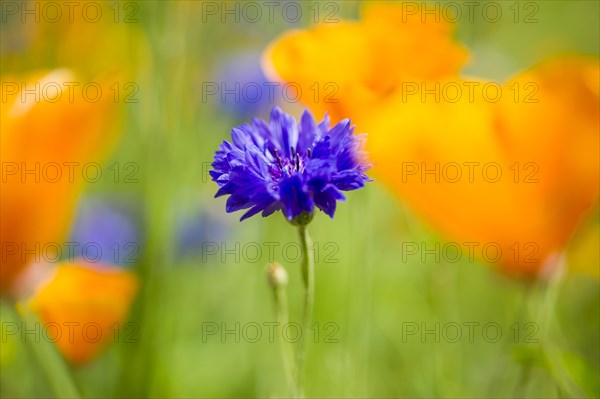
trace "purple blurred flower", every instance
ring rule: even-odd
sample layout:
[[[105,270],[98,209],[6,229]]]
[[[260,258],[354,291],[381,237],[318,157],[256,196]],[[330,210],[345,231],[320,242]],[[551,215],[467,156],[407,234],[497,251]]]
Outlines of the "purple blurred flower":
[[[232,143],[225,140],[215,154],[211,176],[220,188],[215,196],[229,195],[225,211],[230,212],[251,208],[242,216],[241,221],[262,211],[263,218],[281,209],[288,221],[298,224],[307,223],[312,217],[315,205],[333,219],[337,201],[346,200],[342,192],[360,188],[370,180],[364,173],[369,167],[360,161],[364,157],[362,149],[364,135],[354,135],[349,119],[343,120],[330,129],[328,116],[318,126],[308,110],[304,112],[299,123],[291,116],[283,112],[278,106],[271,111],[270,124],[254,117],[252,125],[245,124],[232,129]]]
[[[265,76],[260,66],[260,51],[243,51],[230,55],[221,62],[216,77],[217,93],[209,97],[218,101],[223,109],[241,119],[245,119],[253,115],[264,114],[280,99],[281,89],[276,90],[269,86],[269,81]]]
[[[96,199],[88,199],[81,202],[78,210],[77,217],[71,235],[70,241],[75,243],[74,258],[82,257],[89,262],[106,264],[131,265],[137,263],[140,257],[140,240],[138,226],[134,223],[134,219],[130,209],[124,204],[119,202]]]
[[[211,215],[205,211],[198,211],[191,214],[187,214],[181,217],[177,225],[177,233],[176,254],[178,258],[182,258],[199,254],[203,252],[208,244],[223,240],[227,235],[227,226],[224,220],[221,220]]]

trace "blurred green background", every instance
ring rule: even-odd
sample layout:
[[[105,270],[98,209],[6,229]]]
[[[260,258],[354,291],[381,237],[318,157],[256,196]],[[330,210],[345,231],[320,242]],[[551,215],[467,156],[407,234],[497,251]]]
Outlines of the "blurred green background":
[[[65,40],[64,26],[24,23],[14,18],[2,19],[2,75],[68,66],[90,80],[99,73],[118,71],[121,82],[135,82],[137,103],[123,103],[122,138],[107,164],[134,162],[139,166],[136,184],[106,179],[86,187],[86,196],[125,198],[138,209],[143,246],[135,269],[141,277],[142,286],[129,318],[136,325],[135,342],[118,342],[88,366],[73,370],[76,382],[85,397],[283,397],[287,396],[278,343],[269,343],[266,326],[258,343],[244,338],[241,330],[246,324],[275,321],[270,289],[265,280],[265,265],[270,261],[266,243],[280,243],[274,253],[291,275],[288,293],[291,319],[300,322],[302,289],[298,262],[282,259],[282,246],[296,241],[296,231],[278,214],[266,219],[256,217],[239,224],[237,214],[225,214],[225,199],[212,199],[217,187],[206,174],[214,152],[234,126],[254,116],[266,117],[273,104],[223,104],[218,95],[203,97],[206,82],[254,81],[260,53],[279,33],[313,24],[309,3],[323,10],[335,10],[338,18],[357,18],[360,1],[302,2],[303,18],[290,24],[276,12],[272,22],[264,16],[258,23],[207,15],[201,1],[143,1],[114,3],[122,9],[118,24],[113,21],[112,2],[101,3],[106,17],[92,28],[91,42],[78,43],[74,32]],[[316,304],[314,321],[319,323],[319,340],[308,345],[305,393],[317,397],[598,397],[600,361],[600,300],[598,279],[572,273],[550,287],[532,286],[502,275],[488,265],[463,259],[455,263],[410,257],[403,262],[402,242],[425,242],[429,247],[446,242],[376,181],[363,190],[350,194],[332,221],[319,212],[311,225],[311,233],[320,250],[316,265]],[[531,1],[518,3],[521,11],[536,10],[536,23],[515,23],[511,14],[492,24],[477,16],[473,22],[460,18],[456,35],[472,52],[467,74],[502,80],[549,55],[567,52],[600,53],[599,1]],[[1,397],[46,397],[51,395],[48,383],[21,341],[14,337],[3,338],[0,360]],[[179,254],[178,225],[199,213],[205,215],[202,241],[232,248],[258,242],[262,256],[224,253],[206,254],[207,244],[186,257]],[[206,336],[207,324],[233,329],[240,323],[239,343],[234,334]],[[498,341],[482,332],[485,323],[495,323],[502,329]],[[284,110],[298,115],[302,104],[279,101]],[[2,302],[2,322],[13,320],[8,302]],[[454,332],[447,323],[458,323],[463,337],[451,343]],[[476,323],[471,341],[467,323]],[[124,15],[132,12],[132,23],[123,23]],[[434,332],[423,335],[425,328],[438,331],[439,343]],[[513,1],[501,1],[505,13]],[[419,329],[413,336],[406,333],[415,325]],[[530,331],[536,343],[525,339]],[[330,332],[334,342],[324,342]]]

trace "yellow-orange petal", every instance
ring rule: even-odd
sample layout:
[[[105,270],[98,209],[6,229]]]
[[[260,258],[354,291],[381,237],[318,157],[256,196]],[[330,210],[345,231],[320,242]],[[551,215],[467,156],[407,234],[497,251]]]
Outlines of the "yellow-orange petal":
[[[115,340],[118,329],[126,319],[128,313],[138,288],[137,278],[133,273],[115,266],[103,265],[92,265],[81,263],[64,263],[57,266],[55,272],[47,282],[43,283],[27,304],[47,329],[51,339],[65,358],[74,365],[84,365],[96,357],[106,345]]]
[[[598,200],[599,182],[599,102],[597,86],[599,69],[597,60],[574,57],[548,61],[519,76],[502,86],[503,98],[495,104],[478,95],[472,100],[466,95],[456,102],[424,100],[419,96],[396,96],[363,119],[362,128],[369,133],[368,149],[375,164],[374,172],[416,210],[453,240],[479,243],[480,248],[489,243],[502,249],[499,259],[492,253],[489,257],[506,271],[535,276],[551,259],[564,250],[579,221]],[[497,163],[503,177],[498,182],[484,175],[482,167]],[[464,176],[456,182],[452,181],[456,168],[446,169],[452,174],[444,176],[444,167],[450,164],[460,165]],[[467,163],[477,162],[479,166],[472,182],[467,177]],[[525,102],[525,87],[535,88],[537,102]],[[407,174],[406,163],[418,165],[418,175]],[[515,83],[522,90],[520,99],[515,101],[514,92]],[[423,168],[433,169],[438,165],[438,172],[422,175]]]
[[[264,52],[263,65],[268,77],[300,87],[301,99],[318,117],[327,111],[334,121],[348,117],[355,118],[367,109],[375,106],[401,89],[402,82],[418,80],[442,79],[456,75],[467,59],[466,50],[452,39],[452,25],[444,21],[437,22],[433,19],[405,18],[402,4],[382,2],[366,2],[362,12],[363,16],[360,21],[343,21],[333,24],[323,23],[310,29],[290,31],[272,43]]]
[[[412,15],[403,4],[367,2],[361,21],[319,26],[310,30],[290,32],[271,44],[265,52],[264,64],[273,77],[303,85],[304,101],[317,113],[329,112],[334,119],[352,118],[359,132],[368,132],[367,148],[375,164],[374,173],[395,192],[448,237],[461,241],[498,246],[502,253],[496,261],[504,270],[533,276],[564,250],[579,221],[598,200],[599,74],[598,62],[596,58],[564,57],[544,63],[516,77],[501,87],[501,100],[496,103],[486,100],[480,88],[487,82],[458,80],[457,75],[466,58],[466,52],[451,39],[452,24],[421,21],[419,13]],[[435,99],[433,94],[422,96],[424,89],[436,91],[435,84],[462,85],[462,96],[456,103]],[[330,103],[306,88],[310,84],[322,86],[337,75],[341,77],[335,101]],[[464,177],[460,181],[435,180],[435,172],[422,179],[422,170],[438,168],[437,175],[444,174],[444,166],[459,164]],[[483,179],[481,167],[497,164],[504,176],[498,183]],[[481,84],[472,99],[468,87],[472,82]],[[478,177],[472,182],[469,175],[475,165],[479,165]],[[408,94],[407,85],[418,85],[416,95]],[[418,169],[417,176],[405,174],[415,165]],[[346,63],[348,55],[358,62]]]
[[[114,131],[109,129],[116,117],[115,104],[105,84],[103,95],[95,102],[89,101],[94,90],[87,99],[82,94],[81,89],[71,92],[70,84],[80,82],[70,70],[60,69],[45,73],[37,73],[31,76],[2,76],[0,95],[2,100],[0,139],[0,153],[2,161],[2,180],[0,220],[3,257],[0,272],[0,291],[5,290],[24,266],[35,256],[36,249],[63,239],[73,214],[75,202],[84,181],[84,168],[92,162],[102,162],[115,138]],[[98,167],[93,167],[90,173],[95,173]]]

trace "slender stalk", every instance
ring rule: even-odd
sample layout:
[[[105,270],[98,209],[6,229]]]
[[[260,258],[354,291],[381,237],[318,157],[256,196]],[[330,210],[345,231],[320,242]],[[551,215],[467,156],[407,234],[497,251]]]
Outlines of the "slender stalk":
[[[298,376],[298,384],[300,393],[302,394],[303,376],[303,368],[304,364],[306,336],[310,327],[312,317],[314,302],[314,257],[311,239],[306,225],[300,225],[298,229],[302,253],[302,273],[305,289],[304,313],[303,315],[302,332],[296,355],[296,365]]]
[[[544,279],[539,277],[533,284],[533,286],[527,288],[525,306],[527,313],[535,322],[539,329],[539,340],[542,350],[552,359],[553,348],[556,344],[555,340],[550,336],[553,329],[558,328],[555,318],[556,306],[558,295],[565,269],[564,254],[552,274]],[[513,393],[514,398],[526,394],[526,389],[529,384],[532,375],[531,371],[535,365],[534,359],[527,359],[521,367],[521,371]],[[557,383],[560,390],[560,384],[558,380]]]
[[[531,321],[531,316],[530,302],[532,302],[535,295],[534,292],[537,289],[533,285],[538,283],[531,283],[523,283],[522,289],[523,289],[522,296],[518,305],[516,315],[516,321],[518,324],[518,329],[523,324]],[[531,370],[534,365],[532,359],[524,359],[519,367],[512,393],[512,397],[524,397],[526,393],[526,389],[531,375]],[[494,392],[497,387],[493,387]]]
[[[43,337],[36,342],[36,340],[26,340],[32,352],[44,373],[54,393],[56,398],[80,398],[81,396],[78,391],[67,366],[57,351],[50,342],[47,342]],[[19,309],[22,310],[16,312],[21,318],[27,331],[38,330],[35,325],[40,322],[29,310],[26,305]]]
[[[284,339],[283,338],[280,342],[283,361],[287,384],[291,397],[293,398],[297,397],[298,390],[297,371],[293,362],[293,350],[291,346],[291,343]],[[282,327],[287,325],[289,323],[287,297],[285,287],[281,286],[273,288],[275,308],[278,325]]]

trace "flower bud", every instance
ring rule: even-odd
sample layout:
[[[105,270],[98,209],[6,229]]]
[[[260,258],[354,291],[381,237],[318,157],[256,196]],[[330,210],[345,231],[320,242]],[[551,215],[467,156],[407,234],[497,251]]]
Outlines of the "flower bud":
[[[271,287],[276,288],[282,288],[286,286],[288,282],[288,276],[286,271],[284,267],[280,264],[276,262],[272,262],[267,267],[267,279]]]

